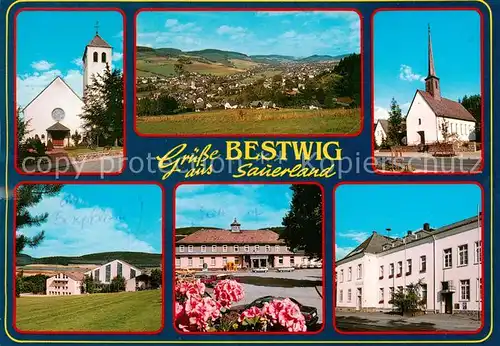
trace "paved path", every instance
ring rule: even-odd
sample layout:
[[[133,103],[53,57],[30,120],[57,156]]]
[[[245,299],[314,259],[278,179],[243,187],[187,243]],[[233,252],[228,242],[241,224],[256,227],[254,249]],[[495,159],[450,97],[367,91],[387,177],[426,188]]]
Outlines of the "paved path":
[[[416,171],[436,172],[440,172],[444,173],[449,172],[462,172],[467,173],[473,171],[478,171],[481,167],[481,158],[447,157],[438,158],[432,157],[404,157],[398,159],[397,162],[411,165]],[[382,156],[376,156],[377,164],[381,165],[389,159],[391,163],[393,159],[389,156],[384,157]]]
[[[340,312],[336,312],[336,327],[341,330],[350,331],[380,331],[384,330],[417,331],[474,331],[479,329],[481,325],[478,319],[470,316],[439,314],[428,314],[416,317],[404,317],[380,312],[368,313],[359,312],[355,313]]]

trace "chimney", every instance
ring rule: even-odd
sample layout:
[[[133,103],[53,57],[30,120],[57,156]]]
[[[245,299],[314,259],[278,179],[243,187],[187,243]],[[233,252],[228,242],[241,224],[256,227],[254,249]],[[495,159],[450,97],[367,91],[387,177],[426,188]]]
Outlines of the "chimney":
[[[424,223],[423,226],[423,230],[428,231],[430,231],[430,224],[428,223]]]
[[[410,230],[408,231],[407,232],[407,236],[411,236],[413,232]]]

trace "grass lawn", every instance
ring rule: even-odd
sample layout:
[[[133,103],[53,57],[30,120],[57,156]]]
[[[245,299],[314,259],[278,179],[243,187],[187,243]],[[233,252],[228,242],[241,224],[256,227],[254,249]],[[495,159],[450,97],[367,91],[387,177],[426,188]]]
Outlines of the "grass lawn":
[[[115,331],[128,332],[147,331],[152,332],[159,331],[161,327],[161,317],[162,303],[161,290],[147,290],[149,291],[115,293],[52,297],[22,297],[16,298],[17,307],[16,314],[16,327],[22,331]]]
[[[256,109],[236,109],[232,110],[220,110],[192,113],[188,113],[170,116],[139,117],[137,124],[138,131],[145,134],[299,134],[349,134],[356,133],[360,128],[361,117],[359,109],[331,109],[321,110],[287,109],[276,110]]]
[[[68,156],[73,157],[83,154],[86,154],[99,152],[104,151],[104,147],[99,147],[94,150],[93,150],[89,148],[66,149],[66,154],[67,152]],[[120,147],[111,147],[109,151],[122,150],[122,148]]]

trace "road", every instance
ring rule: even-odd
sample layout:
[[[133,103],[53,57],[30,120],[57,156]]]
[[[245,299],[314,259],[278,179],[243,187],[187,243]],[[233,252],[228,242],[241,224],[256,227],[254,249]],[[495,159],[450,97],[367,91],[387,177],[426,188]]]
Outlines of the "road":
[[[396,159],[398,163],[408,164],[417,171],[434,172],[440,172],[444,173],[451,172],[459,172],[468,173],[472,171],[478,171],[481,167],[481,159],[479,158],[444,157],[440,158],[430,157],[405,157]],[[376,157],[377,163],[379,165],[383,164],[386,160],[390,160],[392,163],[393,158],[389,157]]]

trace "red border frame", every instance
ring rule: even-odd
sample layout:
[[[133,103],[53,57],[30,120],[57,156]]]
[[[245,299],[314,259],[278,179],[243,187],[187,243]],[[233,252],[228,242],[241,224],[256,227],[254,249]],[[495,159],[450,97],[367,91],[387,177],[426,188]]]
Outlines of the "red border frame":
[[[193,7],[191,8],[142,8],[135,13],[134,18],[134,57],[133,70],[134,68],[133,107],[134,131],[139,137],[154,138],[193,138],[197,137],[212,138],[218,137],[237,138],[254,138],[258,137],[267,138],[280,138],[289,137],[302,138],[325,137],[355,137],[360,135],[364,128],[364,92],[363,88],[364,84],[364,47],[363,43],[364,31],[363,18],[361,12],[355,8],[309,8],[311,7],[301,8],[288,7],[285,9],[276,7],[270,8],[263,8],[259,7],[251,8],[239,8],[223,7],[219,8],[199,7]],[[358,15],[360,23],[360,48],[361,64],[360,97],[361,101],[360,110],[360,126],[358,132],[351,134],[323,134],[319,133],[315,134],[238,134],[224,133],[202,134],[148,134],[139,132],[137,128],[137,82],[137,62],[136,58],[137,54],[137,16],[142,12],[168,12],[174,12],[257,12],[262,11],[271,12],[275,11],[284,12],[300,11],[305,12],[315,11],[330,12],[353,12]]]
[[[323,187],[320,183],[314,182],[237,182],[179,182],[174,187],[172,196],[173,200],[173,206],[172,210],[173,216],[173,230],[172,235],[173,239],[172,250],[172,281],[174,287],[175,283],[176,275],[175,266],[176,250],[175,252],[176,240],[175,230],[176,228],[176,192],[178,187],[182,185],[267,185],[315,185],[320,188],[322,195],[322,215],[323,219],[322,230],[322,251],[324,256],[326,248],[325,243],[325,192]],[[323,255],[322,276],[322,326],[318,331],[310,332],[267,332],[267,334],[274,335],[310,335],[319,334],[324,331],[326,324],[326,301],[325,297],[326,287],[325,275],[326,271],[325,264],[325,258]],[[211,333],[203,332],[184,332],[178,329],[175,325],[175,320],[173,320],[173,328],[178,334],[185,335],[203,335],[207,334],[216,335],[257,335],[259,332],[215,332]],[[173,286],[172,293],[172,301],[175,302],[175,291]],[[172,316],[175,316],[175,303],[172,306]]]
[[[14,15],[13,26],[13,39],[14,43],[13,56],[13,65],[14,77],[16,77],[17,63],[17,16],[22,12],[35,11],[72,12],[78,11],[79,12],[101,11],[106,12],[117,12],[122,15],[123,35],[123,66],[122,70],[123,82],[123,160],[121,171],[116,172],[105,173],[101,172],[44,172],[37,172],[31,173],[22,171],[17,163],[18,151],[17,116],[14,116],[14,167],[17,173],[21,175],[40,176],[106,176],[119,175],[125,170],[126,164],[126,103],[126,58],[127,54],[126,35],[126,14],[121,8],[97,8],[91,7],[79,8],[75,7],[69,8],[62,7],[58,8],[51,8],[41,7],[39,8],[22,8],[17,10]],[[13,104],[14,115],[17,113],[17,78],[14,78],[13,93],[14,97]]]
[[[444,173],[431,171],[427,172],[383,172],[376,169],[375,160],[372,160],[372,166],[373,170],[376,174],[392,176],[397,175],[465,175],[478,174],[483,172],[485,163],[485,156],[484,152],[485,142],[484,107],[485,103],[484,98],[484,61],[485,57],[484,50],[484,20],[483,15],[480,9],[472,7],[444,7],[440,8],[418,7],[405,7],[401,8],[391,7],[382,7],[373,11],[371,17],[371,42],[372,44],[370,52],[371,76],[371,141],[372,139],[371,148],[372,156],[375,157],[375,148],[374,144],[375,136],[375,125],[374,121],[375,107],[374,50],[375,43],[374,38],[374,18],[377,13],[382,12],[393,12],[397,11],[401,12],[418,11],[474,11],[478,13],[480,17],[480,62],[481,98],[481,166],[476,170],[469,172],[448,172]]]
[[[16,261],[16,252],[13,251],[13,276],[12,280],[13,308],[12,326],[15,331],[20,334],[37,335],[73,335],[77,334],[82,335],[155,335],[160,333],[164,330],[165,324],[165,286],[166,282],[165,263],[165,242],[166,238],[165,229],[165,209],[166,195],[164,186],[156,182],[130,182],[126,181],[108,182],[77,181],[66,182],[39,181],[35,182],[21,182],[16,185],[13,190],[13,196],[15,201],[17,197],[17,190],[19,186],[24,185],[46,184],[51,185],[155,185],[160,187],[162,196],[162,252],[161,256],[162,274],[162,280],[161,295],[162,299],[161,318],[161,325],[159,329],[155,331],[134,331],[130,332],[124,331],[34,331],[26,331],[18,329],[16,325],[16,314],[17,308],[15,291],[16,287],[15,283],[17,270]],[[16,212],[17,208],[14,202],[13,211],[13,239],[16,240]],[[15,251],[15,241],[14,243],[14,249]]]
[[[484,241],[485,237],[484,226],[485,224],[484,217],[485,195],[483,186],[479,183],[474,181],[446,182],[432,182],[423,181],[413,182],[399,181],[377,182],[368,182],[354,181],[352,182],[343,182],[336,185],[333,191],[333,234],[333,253],[335,258],[336,215],[335,202],[336,200],[335,195],[337,188],[343,185],[475,185],[479,187],[481,192],[481,210],[482,214],[481,223],[481,238],[483,249],[481,253],[481,277],[482,281],[481,292],[482,296],[481,305],[481,325],[477,330],[471,331],[390,331],[344,331],[336,327],[336,298],[333,302],[333,326],[335,331],[340,334],[347,335],[403,335],[407,334],[426,335],[472,335],[479,334],[483,329],[485,325],[485,293],[484,276],[485,272],[484,253]],[[332,286],[334,297],[336,292],[336,283],[334,278]],[[336,265],[336,261],[333,259],[333,272],[335,276]]]

